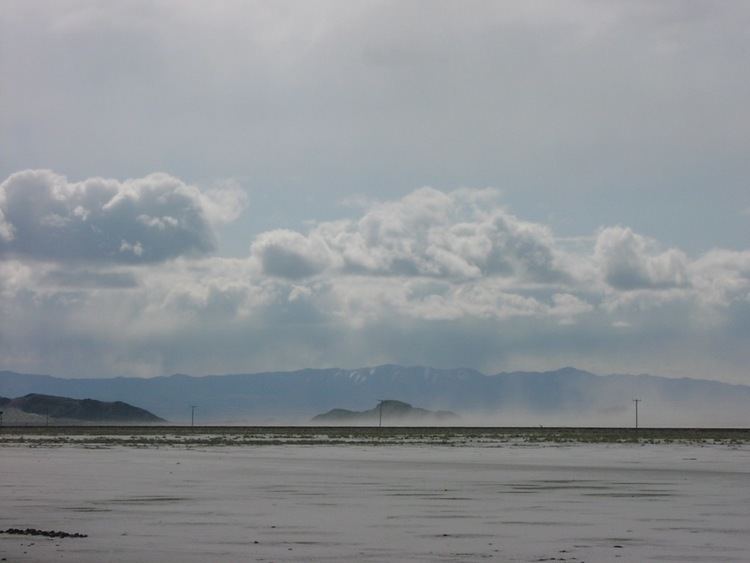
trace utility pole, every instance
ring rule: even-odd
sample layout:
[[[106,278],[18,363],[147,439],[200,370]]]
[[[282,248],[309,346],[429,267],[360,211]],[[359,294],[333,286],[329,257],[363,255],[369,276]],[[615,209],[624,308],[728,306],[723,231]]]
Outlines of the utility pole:
[[[379,427],[382,427],[382,414],[383,400],[381,399],[379,403]]]
[[[196,405],[191,405],[191,427],[194,426],[195,414],[197,407]]]
[[[632,399],[635,404],[635,428],[637,431],[639,426],[638,419],[638,405],[641,400],[642,399],[637,399]]]

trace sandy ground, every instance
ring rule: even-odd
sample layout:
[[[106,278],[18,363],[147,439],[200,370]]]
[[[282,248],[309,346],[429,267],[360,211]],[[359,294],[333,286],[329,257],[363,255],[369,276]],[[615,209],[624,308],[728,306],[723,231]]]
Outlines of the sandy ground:
[[[0,529],[29,527],[89,534],[87,539],[55,539],[0,535],[0,556],[8,561],[478,561],[750,561],[750,449],[746,446],[640,445],[611,445],[468,447],[424,446],[277,446],[194,449],[170,448],[0,447]]]

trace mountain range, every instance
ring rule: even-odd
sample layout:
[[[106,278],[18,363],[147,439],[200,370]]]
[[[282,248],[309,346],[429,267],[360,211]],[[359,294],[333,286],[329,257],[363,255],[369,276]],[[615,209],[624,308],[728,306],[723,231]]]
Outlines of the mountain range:
[[[700,379],[670,378],[647,375],[599,375],[569,367],[547,372],[510,372],[487,375],[471,369],[439,369],[415,366],[382,365],[357,369],[306,369],[288,372],[194,376],[180,374],[150,378],[67,378],[0,371],[0,396],[17,396],[33,393],[134,403],[175,423],[190,421],[190,405],[196,405],[196,423],[256,424],[307,423],[313,415],[335,408],[365,410],[382,399],[395,399],[435,410],[451,410],[461,415],[461,424],[626,426],[633,423],[633,398],[640,398],[641,424],[656,426],[750,426],[750,387]]]

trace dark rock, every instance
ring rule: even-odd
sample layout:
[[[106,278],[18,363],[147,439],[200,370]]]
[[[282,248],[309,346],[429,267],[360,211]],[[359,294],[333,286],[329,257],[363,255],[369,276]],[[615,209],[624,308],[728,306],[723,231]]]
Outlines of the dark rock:
[[[33,528],[28,528],[24,530],[15,528],[9,528],[5,530],[0,530],[0,533],[16,535],[26,535],[63,538],[84,538],[89,537],[85,534],[77,533],[71,533],[60,531],[46,531]]]

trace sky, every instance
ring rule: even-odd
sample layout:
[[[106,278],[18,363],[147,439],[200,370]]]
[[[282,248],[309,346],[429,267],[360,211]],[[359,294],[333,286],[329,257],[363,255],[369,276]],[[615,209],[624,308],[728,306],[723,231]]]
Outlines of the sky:
[[[600,373],[639,373],[695,377],[750,384],[750,109],[750,5],[746,2],[599,2],[285,1],[272,2],[1,0],[0,32],[0,369],[83,377],[255,372],[313,367],[357,367],[387,363],[476,368],[488,373],[574,366]]]

